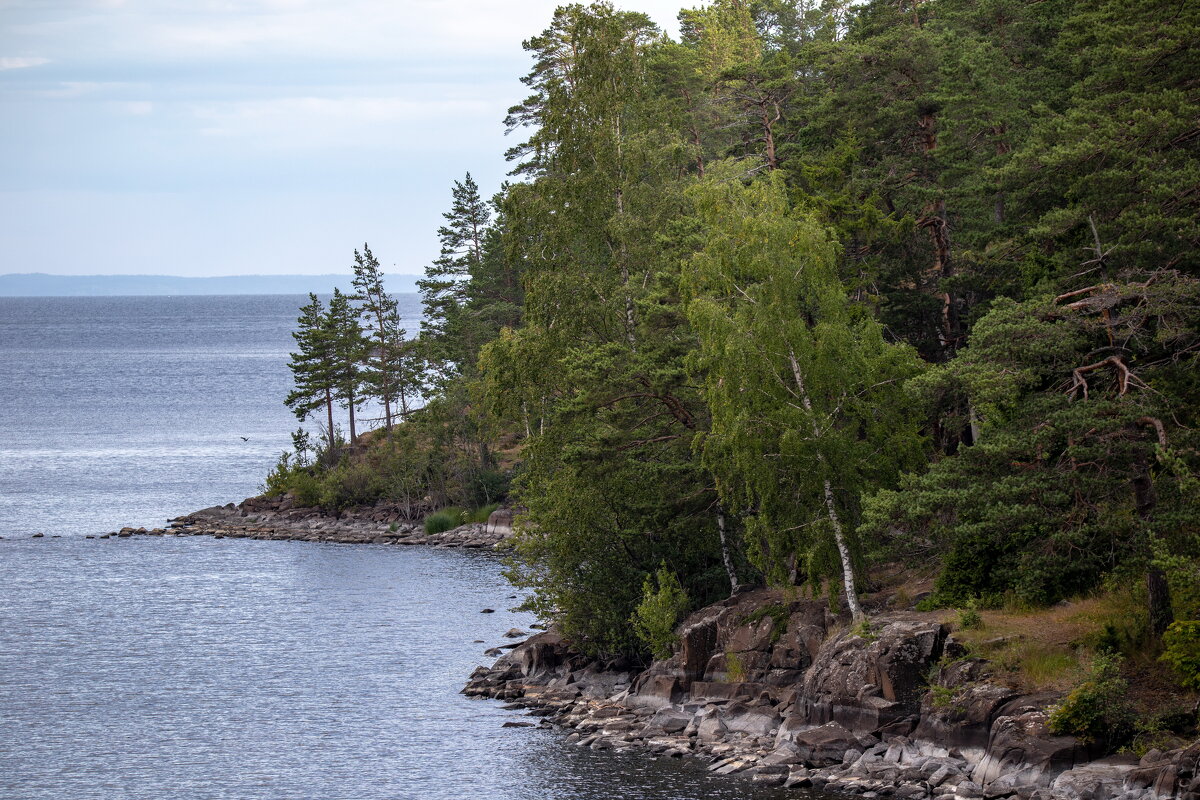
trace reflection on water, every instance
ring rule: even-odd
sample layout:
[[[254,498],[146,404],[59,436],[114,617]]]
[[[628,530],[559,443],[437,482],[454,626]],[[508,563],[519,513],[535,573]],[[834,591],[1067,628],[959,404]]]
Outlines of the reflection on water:
[[[500,727],[520,713],[457,694],[465,678],[509,627],[527,628],[531,617],[507,610],[519,602],[502,580],[498,561],[489,554],[425,549],[181,538],[100,540],[43,538],[0,540],[0,798],[7,800],[118,798],[196,798],[361,800],[422,798],[567,799],[770,798],[800,795],[752,788],[748,781],[709,776],[698,762],[655,761],[645,755],[596,752],[566,744],[561,731]]]

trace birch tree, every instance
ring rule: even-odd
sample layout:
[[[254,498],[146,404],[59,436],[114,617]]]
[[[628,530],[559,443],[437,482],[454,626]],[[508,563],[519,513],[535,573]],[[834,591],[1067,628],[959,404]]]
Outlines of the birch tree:
[[[918,371],[918,361],[911,348],[886,342],[880,325],[863,309],[852,307],[836,275],[837,250],[828,232],[788,201],[782,179],[773,172],[747,184],[734,164],[713,165],[708,177],[689,191],[707,231],[706,245],[691,259],[685,278],[690,297],[687,312],[700,342],[694,362],[703,378],[713,426],[700,445],[704,462],[716,477],[724,506],[746,514],[746,542],[750,557],[774,583],[795,583],[832,541],[849,608],[856,620],[864,615],[858,599],[854,534],[861,492],[893,482],[899,469],[919,455],[921,441],[914,413],[899,384]]]

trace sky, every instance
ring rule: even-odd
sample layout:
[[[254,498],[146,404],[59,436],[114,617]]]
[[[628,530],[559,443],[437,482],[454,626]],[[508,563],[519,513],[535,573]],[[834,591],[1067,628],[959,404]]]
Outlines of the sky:
[[[502,156],[520,133],[504,137],[504,111],[528,94],[519,80],[532,63],[520,43],[545,29],[558,2],[544,0],[0,0],[0,273],[220,275],[253,274],[325,274],[349,271],[355,249],[367,241],[387,272],[416,275],[438,254],[436,231],[449,204],[451,183],[470,171],[486,195],[496,191],[510,167]],[[683,0],[627,0],[617,6],[646,13],[671,34]]]

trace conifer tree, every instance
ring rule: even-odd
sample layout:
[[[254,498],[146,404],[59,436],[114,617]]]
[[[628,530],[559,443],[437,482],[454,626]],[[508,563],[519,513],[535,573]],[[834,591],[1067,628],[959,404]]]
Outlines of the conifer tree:
[[[349,297],[335,288],[320,330],[329,352],[331,368],[330,383],[333,396],[349,413],[349,430],[351,447],[357,442],[356,413],[363,403],[362,389],[364,378],[363,364],[367,348],[367,341],[360,326],[358,312],[353,308]]]
[[[407,401],[401,374],[404,370],[405,346],[405,331],[400,325],[397,302],[386,290],[380,265],[365,242],[362,253],[355,249],[354,279],[352,284],[357,292],[349,298],[360,303],[359,312],[367,323],[369,344],[366,353],[366,366],[363,372],[363,379],[370,395],[378,398],[383,402],[385,427],[390,433],[393,420],[392,403],[399,398],[401,404],[401,418],[407,415]]]
[[[463,180],[453,182],[451,209],[442,215],[448,223],[437,230],[441,246],[439,257],[424,270],[426,277],[418,282],[423,304],[422,337],[431,360],[443,365],[443,369],[455,371],[458,367],[449,343],[467,299],[467,288],[472,276],[478,273],[484,260],[485,240],[492,215],[487,203],[481,199],[477,185],[468,171]]]
[[[292,334],[299,350],[290,355],[289,368],[293,374],[294,388],[284,401],[302,422],[314,412],[324,408],[326,415],[326,430],[327,450],[332,450],[334,439],[333,405],[335,397],[336,373],[335,355],[328,335],[328,320],[323,304],[315,294],[309,293],[309,302],[300,309],[301,314],[297,321],[298,327]]]

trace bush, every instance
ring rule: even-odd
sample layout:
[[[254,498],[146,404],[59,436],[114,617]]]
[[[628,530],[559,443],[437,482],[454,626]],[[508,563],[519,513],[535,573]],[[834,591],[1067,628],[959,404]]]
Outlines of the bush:
[[[1173,622],[1163,635],[1164,652],[1160,659],[1168,664],[1179,674],[1181,686],[1191,689],[1200,690],[1200,619]]]
[[[443,509],[428,516],[424,522],[424,529],[427,534],[436,534],[451,530],[463,524],[465,512],[459,508],[452,507]]]
[[[656,573],[657,590],[649,575],[645,579],[643,586],[643,599],[636,608],[631,620],[636,634],[657,659],[669,658],[678,639],[674,632],[675,625],[687,611],[689,603],[687,595],[675,574],[667,569],[665,562]]]
[[[977,609],[977,605],[975,601],[969,601],[965,608],[959,610],[959,624],[960,628],[966,630],[982,628],[984,623],[982,618]]]
[[[1134,717],[1128,701],[1128,686],[1120,674],[1121,657],[1107,654],[1096,655],[1092,663],[1090,676],[1067,696],[1062,703],[1052,708],[1048,720],[1048,727],[1055,735],[1073,735],[1085,744],[1099,743],[1109,751],[1125,743],[1132,734]]]

